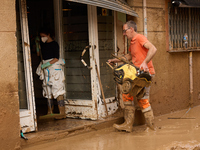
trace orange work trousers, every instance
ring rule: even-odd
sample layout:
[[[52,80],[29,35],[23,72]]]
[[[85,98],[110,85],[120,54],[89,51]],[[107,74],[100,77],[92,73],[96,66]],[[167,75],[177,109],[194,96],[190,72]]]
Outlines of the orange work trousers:
[[[138,102],[138,104],[142,110],[143,109],[148,108],[150,106],[149,99],[149,93],[150,87],[149,87],[145,89],[147,90],[146,91],[144,97],[141,99],[137,100]],[[124,102],[131,101],[135,100],[134,99],[134,97],[129,94],[130,93],[126,94],[122,93],[122,98]]]

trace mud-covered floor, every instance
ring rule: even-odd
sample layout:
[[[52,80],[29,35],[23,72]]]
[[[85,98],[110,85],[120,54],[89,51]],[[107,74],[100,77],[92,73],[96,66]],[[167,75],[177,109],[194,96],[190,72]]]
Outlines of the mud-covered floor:
[[[40,117],[38,117],[37,124],[38,132],[41,133],[51,131],[49,132],[56,131],[61,131],[63,130],[68,131],[75,130],[80,128],[89,126],[99,124],[106,121],[109,122],[112,120],[114,120],[122,117],[123,115],[122,111],[117,111],[116,113],[111,116],[106,117],[105,119],[94,120],[86,119],[74,118],[69,118],[58,120],[53,119],[55,118],[48,118],[52,115],[48,115],[48,117],[44,117],[46,119],[40,119]],[[58,114],[59,113],[58,109],[57,111],[54,111],[54,114]],[[46,110],[46,112],[42,114],[44,115],[48,112]],[[44,116],[40,116],[42,117]],[[27,135],[29,135],[28,133]]]
[[[184,110],[179,112],[173,113],[155,118],[155,122],[158,127],[156,131],[151,131],[148,127],[145,131],[145,126],[140,126],[134,127],[134,131],[131,133],[120,132],[116,132],[112,127],[106,128],[99,130],[93,130],[89,132],[85,132],[85,133],[67,137],[62,139],[49,142],[44,144],[37,145],[31,146],[33,147],[23,148],[26,150],[36,150],[34,149],[41,150],[200,150],[200,106],[193,108],[189,110]],[[168,119],[169,117],[176,118],[172,119]],[[176,119],[182,117],[185,119]]]
[[[115,123],[122,123],[123,121],[123,115],[122,111],[117,111],[116,113],[103,119],[95,120],[84,119],[76,118],[68,118],[60,120],[55,120],[54,118],[44,117],[47,119],[42,119],[38,117],[37,124],[37,129],[39,129],[35,132],[27,133],[23,134],[29,139],[27,140],[22,139],[20,140],[21,144],[21,148],[28,147],[39,144],[57,140],[67,137],[89,132],[90,131],[94,131],[108,127],[110,127]]]

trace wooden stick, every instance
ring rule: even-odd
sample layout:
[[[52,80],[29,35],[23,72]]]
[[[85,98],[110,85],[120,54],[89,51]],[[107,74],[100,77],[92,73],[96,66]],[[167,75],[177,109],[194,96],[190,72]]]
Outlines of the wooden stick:
[[[130,62],[120,58],[120,57],[117,56],[113,54],[111,54],[112,56],[124,62],[125,63],[130,64]]]
[[[46,85],[47,98],[48,102],[48,106],[50,110],[51,116],[53,113],[51,105],[51,102],[49,97],[49,93],[48,89],[47,84],[45,73],[46,72],[42,69],[44,76],[44,81]],[[39,49],[41,61],[41,64],[43,64],[43,58],[42,54],[41,49]]]
[[[190,107],[185,114],[180,117],[168,117],[168,119],[197,119],[193,117],[189,118],[183,117],[184,116],[191,110],[191,107]]]
[[[106,62],[108,66],[112,69],[115,69],[107,62]]]
[[[104,105],[105,103],[105,108],[107,116],[108,116],[107,104],[106,103],[104,94],[103,89],[101,82],[100,76],[99,73],[97,66],[96,59],[95,61],[95,66],[98,78],[100,86],[101,92],[103,97]]]
[[[168,119],[197,119],[195,118],[187,118],[175,117],[168,117]]]
[[[125,63],[129,64],[133,66],[137,69],[139,69],[139,68],[135,66],[135,65],[130,62],[126,60],[122,59],[119,57],[113,54],[111,54],[112,56],[120,60]]]

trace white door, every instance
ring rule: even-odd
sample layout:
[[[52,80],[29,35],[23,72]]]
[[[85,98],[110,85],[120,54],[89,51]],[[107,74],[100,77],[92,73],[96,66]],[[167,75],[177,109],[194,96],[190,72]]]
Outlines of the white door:
[[[94,50],[98,52],[98,37],[93,33],[97,33],[97,22],[94,20],[93,13],[94,10],[90,7],[84,4],[76,3],[74,2],[62,1],[62,10],[62,16],[63,14],[62,20],[63,24],[61,32],[64,33],[63,38],[63,51],[64,57],[66,64],[65,68],[66,86],[66,113],[68,117],[72,117],[74,118],[78,117],[84,119],[90,119],[95,120],[98,118],[97,113],[97,105],[96,82],[97,84],[96,78],[94,61],[95,59],[95,54]],[[91,45],[91,48],[87,50],[84,56],[84,59],[88,65],[92,67],[91,71],[83,65],[80,59],[81,54],[86,45]]]
[[[20,114],[20,123],[23,133],[29,132],[38,130],[37,129],[36,115],[35,104],[35,100],[33,86],[32,70],[31,65],[30,47],[29,34],[28,28],[27,11],[26,0],[17,0],[17,12],[17,35],[16,33],[17,38],[17,42],[18,60],[18,72],[19,94]]]
[[[114,113],[118,108],[117,104],[116,91],[116,85],[114,80],[113,71],[106,63],[108,59],[112,58],[111,54],[115,54],[116,46],[116,15],[115,11],[108,9],[107,9],[100,7],[96,7],[97,17],[96,15],[97,20],[98,30],[98,44],[99,42],[98,50],[99,54],[98,52],[97,58],[99,59],[99,67],[101,82],[103,90],[107,108],[108,112],[109,115]],[[99,105],[98,110],[99,108],[99,117],[104,117],[106,116],[105,112],[105,108],[104,101],[102,97],[102,92],[100,93],[101,97],[98,103]]]
[[[99,33],[103,33],[98,31],[98,26],[103,23],[100,20],[98,25],[97,7],[89,5],[73,2],[63,1],[62,6],[63,20],[62,18],[63,26],[63,50],[64,56],[66,63],[65,73],[66,77],[66,92],[67,90],[66,99],[66,113],[68,117],[72,117],[74,118],[78,117],[84,119],[90,119],[95,120],[101,117],[105,117],[106,113],[102,98],[98,79],[97,74],[95,67],[95,62],[96,60],[99,72],[104,70],[100,70],[99,64],[101,63],[100,59],[99,50],[99,37],[103,36],[97,34]],[[109,103],[108,113],[111,114],[117,110],[117,106],[116,101],[112,101],[115,99],[115,86],[113,83],[114,93],[111,95],[106,94],[106,103]],[[83,50],[88,44],[92,47],[88,50],[88,48],[83,58],[89,67],[90,66],[93,69],[89,69],[84,66],[80,60],[80,56]],[[113,34],[112,41],[113,44],[110,48],[114,51],[115,47],[114,42],[115,41],[114,34],[114,29],[112,33]],[[105,26],[107,25],[100,26],[104,29],[109,28],[114,28],[114,21],[112,21],[113,26]],[[101,60],[104,62],[106,58]],[[106,80],[103,86],[106,85]],[[108,16],[106,19],[110,19]],[[112,72],[110,75],[112,76]],[[112,80],[114,82],[113,77]],[[107,51],[107,49],[104,50]]]

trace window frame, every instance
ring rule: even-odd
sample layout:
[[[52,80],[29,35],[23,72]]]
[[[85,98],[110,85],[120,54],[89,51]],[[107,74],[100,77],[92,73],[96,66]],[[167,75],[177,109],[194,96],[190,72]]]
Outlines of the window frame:
[[[171,0],[166,0],[165,3],[165,11],[166,9],[165,13],[166,35],[166,51],[169,52],[185,52],[196,51],[200,51],[200,47],[199,44],[200,44],[199,42],[197,47],[192,47],[191,42],[192,31],[193,30],[192,27],[191,20],[192,22],[191,11],[192,8],[187,8],[189,9],[188,12],[189,12],[188,17],[188,34],[187,32],[188,36],[188,47],[187,49],[181,48],[170,48],[171,44],[170,41],[171,43],[170,36],[171,36],[170,33],[170,12],[171,4]],[[195,29],[198,28],[198,27],[199,26],[195,27]],[[196,41],[198,42],[198,38]]]

